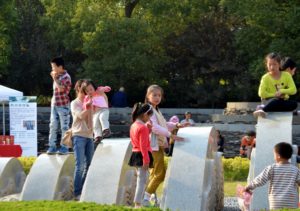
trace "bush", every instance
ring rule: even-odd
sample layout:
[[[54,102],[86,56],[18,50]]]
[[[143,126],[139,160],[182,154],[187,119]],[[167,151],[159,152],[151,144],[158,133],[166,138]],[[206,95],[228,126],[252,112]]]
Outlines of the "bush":
[[[231,158],[227,159],[223,158],[222,161],[223,161],[224,177],[225,181],[244,181],[246,180],[248,175],[250,162],[247,158],[235,157],[236,158]]]
[[[21,201],[19,202],[0,202],[0,210],[3,211],[12,211],[10,210],[26,211],[30,210],[31,211],[55,211],[59,210],[68,211],[95,210],[107,211],[109,210],[120,211],[137,210],[154,211],[158,211],[161,209],[157,208],[146,208],[136,209],[128,207],[111,205],[100,205],[95,203],[91,203],[83,202],[79,203],[74,201],[62,202],[64,201]]]
[[[39,95],[37,98],[37,105],[40,106],[50,106],[51,104],[51,98],[52,98],[51,96],[47,96]]]
[[[32,166],[36,159],[36,157],[19,157],[18,159],[21,163],[26,174],[28,174]]]

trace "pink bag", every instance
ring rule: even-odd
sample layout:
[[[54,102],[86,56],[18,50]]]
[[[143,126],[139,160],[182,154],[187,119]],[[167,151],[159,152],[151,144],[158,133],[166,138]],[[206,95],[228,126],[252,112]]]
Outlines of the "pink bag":
[[[236,193],[238,200],[239,208],[243,211],[249,211],[250,209],[250,205],[252,197],[252,194],[248,192],[246,192],[244,187],[242,185],[238,184],[236,189]]]

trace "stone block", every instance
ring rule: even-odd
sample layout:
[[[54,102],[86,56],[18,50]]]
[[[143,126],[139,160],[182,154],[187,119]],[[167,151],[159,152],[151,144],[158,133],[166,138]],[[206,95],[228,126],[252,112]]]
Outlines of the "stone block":
[[[32,167],[26,180],[19,200],[25,201],[36,200],[69,200],[73,199],[73,182],[74,170],[75,166],[73,154],[63,155],[53,155],[41,154],[37,159]]]
[[[174,147],[173,156],[168,166],[161,205],[161,209],[166,210],[187,210],[192,211],[201,210],[205,211],[221,209],[223,202],[223,176],[221,172],[221,154],[216,152],[217,146],[215,136],[215,130],[211,127],[188,127],[180,129],[178,135],[185,138],[185,141],[176,143]]]
[[[252,155],[251,166],[250,168],[249,179],[250,180],[254,179],[265,167],[274,163],[273,148],[277,143],[282,142],[287,142],[292,144],[292,113],[282,112],[275,113],[268,113],[267,118],[258,118],[257,128],[256,145],[256,149]],[[268,194],[268,188],[269,182],[267,184],[261,187],[256,188],[253,193],[253,196],[250,208],[252,211],[256,210],[269,209]]]
[[[109,139],[103,140],[102,144],[99,144],[96,150],[86,178],[85,184],[84,184],[80,201],[97,202],[95,203],[105,204],[132,205],[133,201],[136,183],[135,169],[129,166],[128,163],[131,153],[131,146],[129,138]]]
[[[24,172],[22,165],[18,159],[14,158],[0,158],[0,197],[2,197],[13,194],[19,193],[21,192],[26,178],[26,174]]]

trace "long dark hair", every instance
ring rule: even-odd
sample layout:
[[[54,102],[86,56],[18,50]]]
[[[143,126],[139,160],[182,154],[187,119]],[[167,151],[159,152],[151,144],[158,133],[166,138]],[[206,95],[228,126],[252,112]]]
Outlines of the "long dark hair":
[[[152,106],[150,104],[146,103],[142,104],[144,103],[138,102],[140,103],[135,103],[132,111],[132,122],[136,122],[134,121],[140,116],[146,113],[149,115],[152,115],[153,113]]]

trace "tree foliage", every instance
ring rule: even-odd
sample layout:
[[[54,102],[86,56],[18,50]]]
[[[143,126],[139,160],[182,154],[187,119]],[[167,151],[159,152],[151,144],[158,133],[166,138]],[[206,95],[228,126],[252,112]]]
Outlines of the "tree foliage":
[[[66,67],[75,82],[79,77],[92,78],[98,84],[110,85],[115,90],[124,85],[128,93],[130,103],[143,100],[146,87],[153,83],[159,84],[165,89],[166,99],[164,106],[177,107],[223,107],[227,101],[258,101],[257,88],[261,76],[264,72],[263,56],[274,50],[285,56],[289,56],[299,63],[300,53],[297,48],[300,41],[298,34],[300,26],[300,3],[296,0],[283,1],[275,0],[252,0],[246,1],[224,0],[62,0],[37,0],[27,1],[15,0],[5,1],[1,0],[0,5],[0,82],[22,90],[27,95],[51,95],[51,84],[49,59],[62,54],[67,63]],[[296,76],[296,82],[300,76]]]

